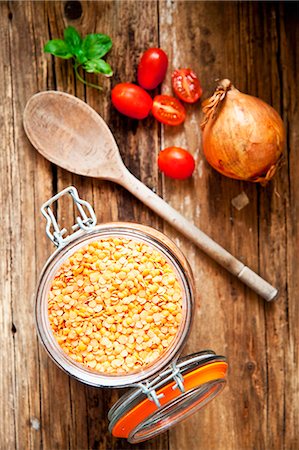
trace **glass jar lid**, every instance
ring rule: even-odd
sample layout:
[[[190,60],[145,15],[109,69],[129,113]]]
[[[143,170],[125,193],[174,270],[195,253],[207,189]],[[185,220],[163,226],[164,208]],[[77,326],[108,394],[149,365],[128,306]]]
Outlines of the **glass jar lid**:
[[[153,378],[146,383],[140,383],[139,387],[121,397],[108,413],[108,418],[110,422],[109,429],[113,436],[125,438],[131,443],[138,443],[153,437],[165,431],[177,423],[183,420],[204,406],[221,392],[226,383],[227,364],[225,357],[216,355],[213,351],[204,351],[181,358],[175,363],[173,363],[157,377]]]

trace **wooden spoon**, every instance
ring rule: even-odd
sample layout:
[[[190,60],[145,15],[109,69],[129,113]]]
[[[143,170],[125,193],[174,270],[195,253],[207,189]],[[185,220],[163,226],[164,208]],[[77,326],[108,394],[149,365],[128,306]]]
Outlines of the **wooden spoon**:
[[[24,127],[28,137],[35,148],[46,158],[57,165],[71,172],[81,175],[110,180],[121,185],[198,246],[203,251],[246,284],[267,301],[272,301],[277,295],[279,291],[246,266],[186,219],[130,173],[122,161],[118,147],[110,130],[102,118],[88,105],[76,97],[59,91],[45,91],[34,95],[29,99],[24,112]]]

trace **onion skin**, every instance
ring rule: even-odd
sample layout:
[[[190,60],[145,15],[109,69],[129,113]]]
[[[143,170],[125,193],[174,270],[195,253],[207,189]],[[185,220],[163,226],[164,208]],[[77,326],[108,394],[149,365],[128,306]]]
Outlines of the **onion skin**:
[[[284,126],[281,117],[271,106],[258,98],[242,93],[231,85],[230,80],[222,80],[214,94],[204,105],[203,109],[206,116],[202,125],[203,131],[203,150],[207,160],[214,169],[226,176],[234,179],[251,181],[266,184],[274,175],[280,162],[285,140]]]

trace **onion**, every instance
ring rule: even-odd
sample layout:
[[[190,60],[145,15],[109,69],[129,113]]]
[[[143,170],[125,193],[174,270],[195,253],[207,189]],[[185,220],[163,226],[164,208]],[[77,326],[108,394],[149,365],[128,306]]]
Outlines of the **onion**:
[[[217,171],[230,178],[259,182],[264,185],[273,177],[281,161],[282,154],[285,138],[284,126],[281,117],[270,105],[255,97],[242,93],[231,84],[230,80],[224,79],[219,84],[211,98],[204,102],[203,109],[205,117],[201,125],[203,132],[203,149],[207,160]]]

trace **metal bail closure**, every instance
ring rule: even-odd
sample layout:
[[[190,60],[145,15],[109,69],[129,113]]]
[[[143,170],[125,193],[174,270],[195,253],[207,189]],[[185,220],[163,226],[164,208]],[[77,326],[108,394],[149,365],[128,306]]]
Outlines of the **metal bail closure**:
[[[184,381],[184,379],[181,372],[179,367],[177,366],[175,362],[171,364],[171,366],[173,370],[172,378],[174,379],[175,383],[173,387],[172,388],[173,390],[177,388],[183,393],[185,392]]]
[[[96,225],[96,216],[92,207],[87,201],[80,199],[76,188],[72,186],[69,186],[51,198],[41,206],[41,212],[47,221],[46,228],[46,234],[58,248],[62,247],[77,235],[82,230],[88,231]],[[65,228],[61,229],[51,208],[51,205],[61,197],[67,194],[70,195],[80,214],[76,219],[77,223],[72,226],[74,233],[64,238],[63,237],[67,231]],[[90,216],[87,215],[83,207],[86,208]],[[54,232],[51,232],[51,228],[53,228]]]
[[[164,394],[157,394],[156,389],[154,386],[150,386],[150,383],[148,382],[144,382],[146,383],[141,383],[138,385],[141,389],[142,393],[143,393],[147,396],[149,400],[154,402],[158,409],[161,405],[159,399],[164,397]]]
[[[142,393],[146,394],[150,401],[154,402],[157,408],[161,407],[160,399],[164,397],[164,393],[157,394],[156,390],[162,386],[165,382],[173,380],[175,383],[171,389],[179,389],[183,394],[185,391],[184,384],[184,380],[179,368],[174,361],[170,366],[171,370],[170,374],[161,380],[159,376],[151,382],[148,381],[144,383],[138,383],[137,386],[141,388]],[[157,383],[157,379],[159,380]]]

